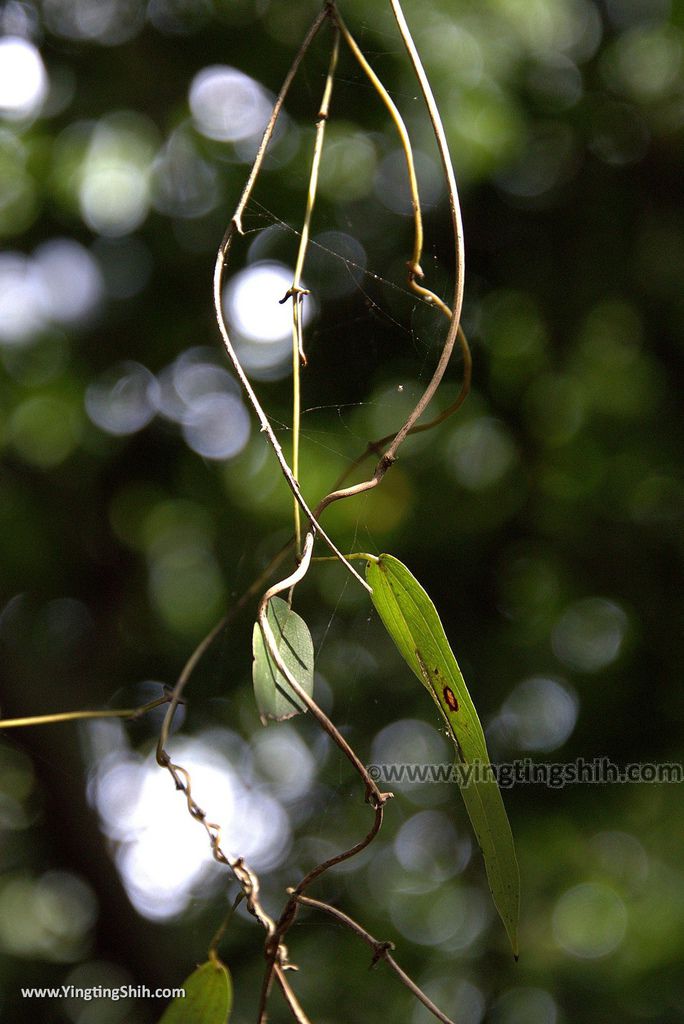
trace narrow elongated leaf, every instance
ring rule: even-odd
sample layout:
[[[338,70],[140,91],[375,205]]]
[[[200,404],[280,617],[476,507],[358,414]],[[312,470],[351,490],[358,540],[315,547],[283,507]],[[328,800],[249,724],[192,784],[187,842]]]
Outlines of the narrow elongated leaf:
[[[233,997],[231,975],[223,963],[208,961],[196,969],[184,982],[185,997],[176,997],[166,1009],[159,1024],[226,1024],[231,1010]]]
[[[267,615],[281,658],[298,683],[310,696],[313,692],[314,666],[313,642],[308,627],[302,618],[293,611],[285,601],[275,596],[269,603]],[[281,721],[307,710],[278,669],[268,651],[258,621],[253,629],[253,685],[262,723],[266,724],[267,719]]]
[[[366,578],[373,591],[372,600],[391,637],[405,660],[437,704],[456,749],[462,795],[483,856],[493,900],[505,926],[516,958],[518,954],[517,932],[519,911],[519,873],[512,834],[497,782],[488,767],[490,763],[483,731],[476,711],[434,605],[426,592],[405,566],[393,556],[382,554],[377,562],[367,562]]]

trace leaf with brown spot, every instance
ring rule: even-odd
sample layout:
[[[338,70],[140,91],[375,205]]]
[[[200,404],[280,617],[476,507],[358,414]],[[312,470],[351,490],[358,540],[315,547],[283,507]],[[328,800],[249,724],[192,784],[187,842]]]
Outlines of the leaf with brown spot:
[[[518,953],[517,935],[520,897],[519,873],[512,833],[498,785],[492,774],[484,772],[481,780],[472,776],[477,765],[489,766],[490,762],[482,726],[434,605],[426,592],[405,566],[393,556],[382,554],[377,561],[367,562],[366,579],[372,589],[372,600],[384,624],[406,662],[428,691],[439,709],[455,746],[461,771],[461,793],[484,859],[492,897],[505,926],[516,958]],[[450,707],[449,692],[459,710]]]

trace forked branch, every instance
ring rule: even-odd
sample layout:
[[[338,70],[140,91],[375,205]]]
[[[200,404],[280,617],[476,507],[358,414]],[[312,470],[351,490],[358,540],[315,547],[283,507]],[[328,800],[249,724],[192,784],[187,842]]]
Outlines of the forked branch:
[[[394,949],[393,943],[376,939],[357,922],[338,908],[319,900],[297,894],[295,898],[299,904],[323,911],[350,929],[362,939],[373,950],[372,966],[381,960],[387,963],[401,981],[424,1006],[443,1024],[454,1024],[454,1022],[442,1012],[403,970],[392,956],[390,951]]]

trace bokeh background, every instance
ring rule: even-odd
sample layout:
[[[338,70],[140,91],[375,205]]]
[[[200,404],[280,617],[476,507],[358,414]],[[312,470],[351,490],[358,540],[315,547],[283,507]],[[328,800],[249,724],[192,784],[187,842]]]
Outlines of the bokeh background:
[[[679,0],[406,0],[406,11],[442,109],[463,197],[468,269],[464,319],[475,358],[473,393],[460,413],[435,432],[409,440],[379,491],[329,510],[325,523],[343,549],[393,552],[410,566],[437,603],[498,760],[568,761],[605,755],[617,763],[682,761],[682,451],[684,7]],[[9,0],[0,10],[0,439],[2,715],[143,704],[175,679],[187,655],[291,535],[290,495],[222,355],[210,305],[215,249],[238,198],[272,101],[317,5],[307,0]],[[398,787],[381,835],[366,853],[319,882],[315,890],[397,945],[397,958],[459,1024],[602,1024],[610,1020],[671,1023],[684,1017],[684,810],[678,785],[517,786],[504,795],[519,849],[523,889],[520,963],[512,962],[454,786]],[[20,985],[177,985],[201,959],[237,890],[152,755],[160,718],[7,731],[0,742],[0,1018],[68,1024],[147,1024],[159,1018],[161,1002],[21,1001]],[[399,423],[429,378],[445,326],[406,292],[411,230],[401,152],[381,104],[342,50],[305,281],[309,287],[301,484],[313,503],[368,442]],[[225,846],[258,869],[270,912],[309,867],[365,834],[370,812],[347,765],[308,719],[261,728],[250,689],[252,604],[217,640],[194,674],[170,752],[192,772],[198,800],[224,826]],[[293,89],[235,254],[224,300],[240,352],[287,451],[290,441],[289,314],[276,303],[291,281],[329,40],[324,30]],[[317,645],[317,696],[366,761],[445,762],[451,757],[433,706],[382,632],[365,594],[335,564],[316,564],[295,598]],[[430,1019],[382,965],[369,973],[367,948],[329,921],[304,913],[289,935],[297,992],[316,1023]],[[448,298],[451,288],[449,220],[435,145],[387,3],[339,0],[343,14],[406,117],[414,139],[426,219],[425,280]],[[239,909],[220,948],[236,984],[235,1022],[254,1020],[262,970],[262,931]],[[436,403],[443,407],[456,395],[462,370],[456,358]],[[290,1019],[275,993],[271,1020]]]

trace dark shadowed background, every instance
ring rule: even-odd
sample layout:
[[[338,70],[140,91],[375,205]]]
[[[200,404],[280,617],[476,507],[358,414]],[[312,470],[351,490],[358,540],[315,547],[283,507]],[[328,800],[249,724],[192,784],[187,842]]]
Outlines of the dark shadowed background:
[[[682,761],[682,455],[684,8],[680,0],[406,0],[406,12],[440,103],[462,193],[468,257],[464,321],[474,355],[474,392],[456,418],[408,442],[378,492],[330,509],[325,524],[343,550],[393,552],[421,579],[439,609],[498,761],[568,762],[606,756],[618,765]],[[173,683],[189,653],[291,535],[291,498],[222,354],[210,304],[213,260],[278,88],[317,5],[309,0],[10,0],[0,12],[0,443],[2,717],[142,704]],[[603,1024],[612,1020],[669,1024],[684,1017],[684,893],[681,786],[643,783],[549,787],[518,784],[504,794],[518,848],[523,890],[520,963],[513,963],[455,785],[398,786],[381,835],[368,851],[311,888],[396,945],[398,959],[459,1024]],[[0,741],[0,1018],[10,1023],[145,1024],[158,1020],[163,1001],[21,1000],[21,985],[177,985],[200,962],[237,889],[228,872],[211,863],[206,836],[152,756],[161,718],[9,730]],[[383,107],[342,48],[309,257],[301,479],[313,504],[370,440],[399,425],[430,377],[445,326],[407,292],[405,266],[412,244],[403,158]],[[225,846],[259,871],[266,909],[278,913],[288,884],[365,833],[370,815],[352,771],[309,719],[261,728],[250,687],[253,604],[221,635],[195,672],[170,750],[192,773],[197,799],[224,828]],[[224,301],[241,353],[287,452],[290,444],[289,313],[277,303],[291,282],[330,38],[326,28],[305,60],[244,223]],[[322,562],[297,591],[296,606],[311,627],[317,652],[317,697],[366,761],[429,763],[451,758],[432,703],[388,641],[365,593],[337,566]],[[352,934],[304,912],[288,937],[296,990],[315,1024],[428,1022],[428,1014]],[[341,12],[402,111],[412,132],[425,211],[427,285],[451,297],[450,225],[436,148],[388,3],[340,0]],[[254,1021],[264,959],[262,930],[239,909],[220,949],[234,976],[236,1024]],[[456,358],[435,404],[446,407],[461,384]],[[290,1020],[275,992],[271,1020]]]

